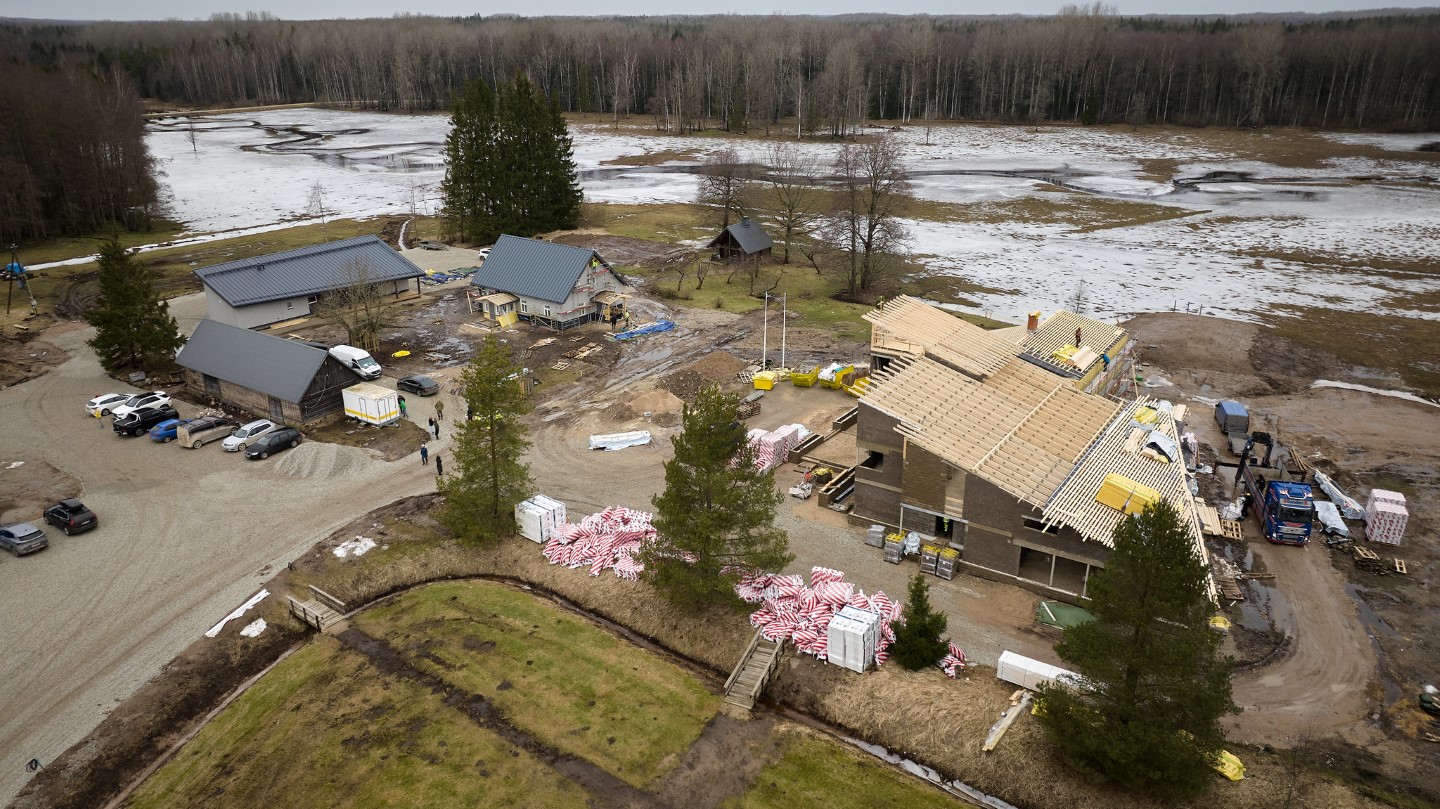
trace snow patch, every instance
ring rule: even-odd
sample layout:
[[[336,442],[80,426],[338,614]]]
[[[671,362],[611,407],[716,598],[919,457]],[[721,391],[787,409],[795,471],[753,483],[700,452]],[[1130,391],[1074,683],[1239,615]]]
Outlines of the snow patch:
[[[343,542],[332,551],[337,558],[358,557],[363,555],[378,545],[373,539],[357,535],[354,539]]]

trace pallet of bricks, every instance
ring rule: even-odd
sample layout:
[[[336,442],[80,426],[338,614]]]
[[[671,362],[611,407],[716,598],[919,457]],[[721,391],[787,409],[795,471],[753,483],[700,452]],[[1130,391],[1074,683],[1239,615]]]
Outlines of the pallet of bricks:
[[[893,533],[885,536],[883,548],[883,560],[889,563],[898,564],[902,561],[904,554],[904,538],[903,534]]]
[[[1368,541],[1397,546],[1401,543],[1408,519],[1408,512],[1404,495],[1398,492],[1374,488],[1369,494],[1365,508],[1365,534]]]
[[[958,552],[951,548],[927,544],[923,544],[921,548],[921,571],[948,580],[953,579]]]

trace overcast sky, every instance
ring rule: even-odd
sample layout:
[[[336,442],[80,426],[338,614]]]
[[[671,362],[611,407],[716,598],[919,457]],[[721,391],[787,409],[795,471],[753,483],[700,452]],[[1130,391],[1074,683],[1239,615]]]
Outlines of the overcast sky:
[[[268,11],[287,20],[344,17],[388,17],[400,12],[453,16],[506,13],[529,15],[652,15],[681,13],[696,14],[838,14],[864,12],[951,14],[1053,14],[1068,0],[1008,0],[1004,3],[975,0],[727,0],[695,4],[664,0],[529,0],[523,3],[469,2],[462,0],[237,0],[115,0],[0,0],[0,16],[73,20],[109,19],[134,20],[177,18],[202,19],[216,12]],[[1323,12],[1406,5],[1358,0],[1118,0],[1108,0],[1123,14],[1233,14],[1263,12]]]

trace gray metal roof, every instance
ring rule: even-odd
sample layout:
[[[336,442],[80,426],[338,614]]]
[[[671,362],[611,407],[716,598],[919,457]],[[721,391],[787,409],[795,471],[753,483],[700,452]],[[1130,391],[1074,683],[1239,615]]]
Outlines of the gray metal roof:
[[[301,399],[328,356],[326,351],[293,341],[206,319],[201,321],[195,331],[176,356],[176,362],[183,367],[272,396],[285,402],[295,403]]]
[[[363,277],[374,283],[421,277],[424,273],[414,264],[402,257],[376,236],[369,235],[216,265],[194,271],[201,281],[232,307],[236,307],[321,293],[343,288],[357,281],[357,266],[363,270]]]
[[[746,218],[729,226],[712,240],[708,247],[716,247],[727,232],[746,254],[752,254],[773,247],[773,240],[758,223]]]
[[[585,248],[506,235],[502,235],[472,279],[472,285],[482,288],[499,290],[520,296],[559,303],[567,298],[592,258],[599,259],[593,250]]]

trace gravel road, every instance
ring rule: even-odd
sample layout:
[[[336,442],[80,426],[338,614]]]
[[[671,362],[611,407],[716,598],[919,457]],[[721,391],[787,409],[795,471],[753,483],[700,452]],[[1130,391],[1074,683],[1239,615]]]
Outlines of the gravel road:
[[[105,376],[83,341],[93,334],[90,328],[59,327],[46,335],[73,358],[44,376],[0,392],[0,462],[46,461],[83,482],[81,497],[102,519],[98,530],[68,538],[49,528],[50,549],[23,558],[0,557],[0,650],[0,706],[0,806],[8,803],[27,780],[24,764],[33,757],[47,763],[91,732],[106,714],[227,613],[246,600],[271,573],[356,516],[394,500],[433,489],[431,470],[403,460],[387,464],[370,451],[332,445],[302,444],[282,470],[285,455],[259,463],[221,450],[217,442],[196,451],[113,434],[107,421],[90,418],[83,411],[83,402],[100,392],[126,389]],[[203,314],[203,297],[189,296],[171,302],[186,333]],[[431,401],[413,397],[412,418],[430,416]],[[39,521],[39,514],[4,513],[0,519]],[[179,402],[182,417],[195,413],[195,405]]]

